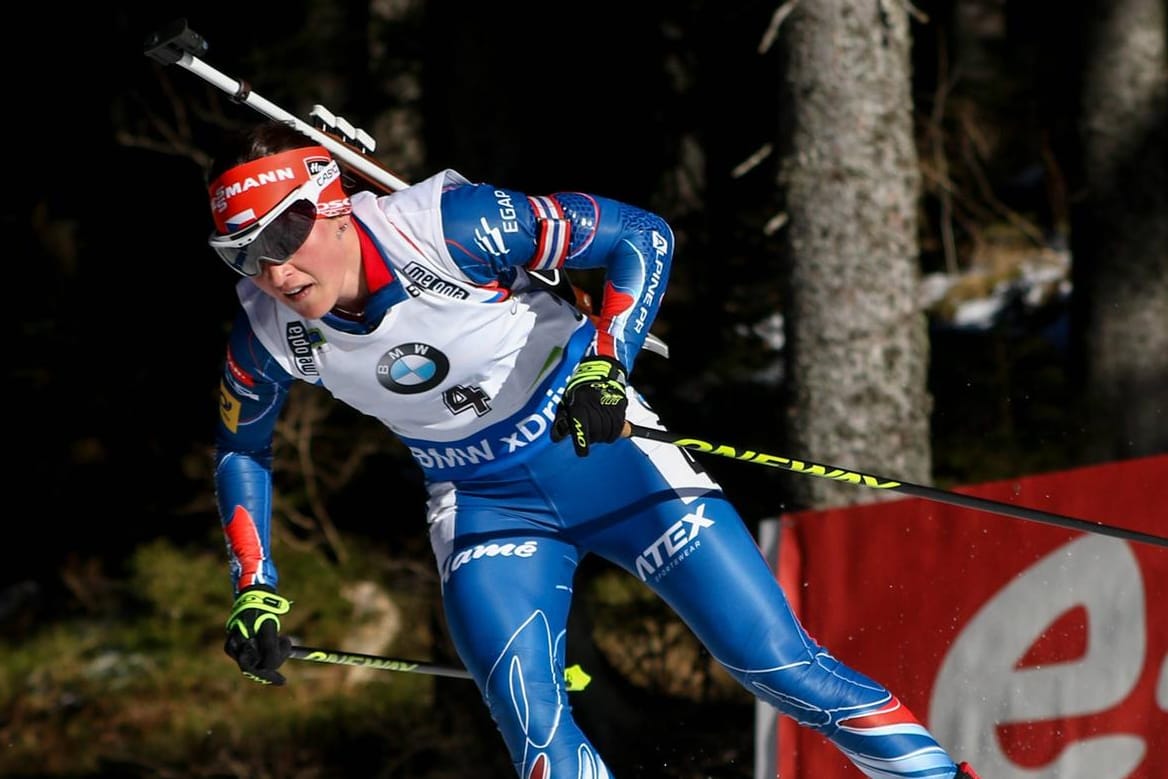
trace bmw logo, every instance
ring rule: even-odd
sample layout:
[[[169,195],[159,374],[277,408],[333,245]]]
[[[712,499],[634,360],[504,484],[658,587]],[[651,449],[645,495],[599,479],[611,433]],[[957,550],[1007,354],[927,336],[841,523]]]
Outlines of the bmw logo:
[[[449,360],[442,352],[429,345],[421,343],[409,343],[396,346],[385,353],[380,359],[377,365],[377,377],[382,386],[395,393],[402,394],[417,394],[433,388],[442,382],[449,372]]]

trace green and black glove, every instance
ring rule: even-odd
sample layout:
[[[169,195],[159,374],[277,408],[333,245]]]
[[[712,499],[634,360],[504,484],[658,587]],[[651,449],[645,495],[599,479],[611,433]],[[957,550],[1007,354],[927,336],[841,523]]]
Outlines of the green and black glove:
[[[551,438],[556,442],[570,436],[577,455],[583,457],[588,455],[591,445],[597,443],[612,443],[622,435],[628,403],[626,392],[626,371],[618,360],[605,356],[590,356],[581,361],[569,379],[552,427]]]
[[[244,676],[261,684],[284,685],[285,677],[275,670],[290,656],[292,643],[289,637],[280,636],[280,616],[288,613],[291,603],[266,585],[255,585],[240,591],[226,624],[227,636],[224,651],[237,662]]]

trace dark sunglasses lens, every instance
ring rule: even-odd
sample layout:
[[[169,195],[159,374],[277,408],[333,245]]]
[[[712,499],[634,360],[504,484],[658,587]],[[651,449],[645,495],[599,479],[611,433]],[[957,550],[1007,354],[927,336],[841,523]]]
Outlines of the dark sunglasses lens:
[[[258,264],[259,260],[274,263],[283,263],[303,245],[315,224],[316,214],[315,204],[305,201],[299,201],[291,206],[264,229],[258,238],[248,248],[248,257]]]

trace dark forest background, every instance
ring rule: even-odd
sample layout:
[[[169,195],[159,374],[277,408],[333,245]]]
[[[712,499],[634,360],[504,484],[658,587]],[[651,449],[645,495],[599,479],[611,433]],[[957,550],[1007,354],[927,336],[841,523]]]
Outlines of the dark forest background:
[[[669,360],[646,354],[637,368],[642,389],[676,430],[784,454],[783,432],[775,405],[778,353],[757,328],[778,306],[773,283],[783,269],[773,144],[779,122],[777,58],[761,45],[779,2],[595,2],[572,9],[431,0],[396,24],[384,24],[361,3],[120,3],[70,8],[34,4],[6,51],[8,188],[3,209],[13,321],[7,360],[7,534],[0,571],[0,629],[9,673],[0,692],[1,775],[389,775],[393,776],[498,775],[501,749],[469,684],[391,674],[354,688],[323,669],[302,670],[279,701],[304,719],[285,727],[250,701],[269,690],[243,690],[219,646],[230,595],[208,476],[223,339],[235,308],[234,277],[205,246],[210,225],[203,180],[205,156],[221,129],[260,118],[177,66],[163,68],[142,55],[145,35],[182,16],[210,43],[205,61],[301,118],[319,102],[412,156],[378,158],[410,181],[451,166],[469,177],[533,193],[586,190],[655,208],[683,235],[668,302],[655,329],[672,347]],[[1090,3],[920,2],[913,21],[913,85],[923,160],[937,139],[952,155],[957,193],[968,205],[956,268],[945,252],[937,218],[942,193],[926,181],[921,204],[921,272],[968,272],[975,239],[1026,224],[1033,249],[1067,252],[1085,184],[1079,130],[1084,22]],[[1074,293],[1052,295],[1039,307],[1012,306],[988,328],[962,329],[946,319],[944,306],[930,312],[933,474],[946,487],[1150,453],[1147,446],[1093,448],[1073,330]],[[350,637],[328,619],[330,596],[363,575],[389,588],[406,627],[394,650],[454,663],[437,615],[420,480],[400,448],[345,412],[305,400],[296,431],[314,430],[317,456],[365,447],[350,472],[327,474],[323,500],[292,493],[285,505],[288,568],[311,578],[313,592],[297,594],[323,636]],[[624,775],[699,776],[750,776],[750,700],[726,684],[638,593],[612,593],[595,570],[600,608],[580,608],[600,692],[577,707]],[[125,738],[139,739],[150,723],[124,720],[95,664],[99,658],[133,671],[123,687],[186,708],[227,704],[227,726],[190,747],[126,741],[98,724],[104,716]],[[751,523],[797,507],[787,475],[755,472],[736,462],[707,463]],[[164,622],[189,643],[166,656],[199,658],[210,670],[132,664],[166,642],[160,635],[111,637],[99,626]],[[686,180],[684,160],[701,151],[701,180]],[[185,745],[173,712],[153,713]],[[954,67],[955,40],[977,55]],[[374,713],[349,711],[361,697],[378,701]],[[609,700],[644,715],[627,722]],[[176,606],[190,592],[200,592],[199,607]],[[882,474],[880,462],[840,464]],[[323,704],[304,689],[338,694]],[[248,729],[259,718],[271,734]],[[75,661],[85,682],[68,676]]]

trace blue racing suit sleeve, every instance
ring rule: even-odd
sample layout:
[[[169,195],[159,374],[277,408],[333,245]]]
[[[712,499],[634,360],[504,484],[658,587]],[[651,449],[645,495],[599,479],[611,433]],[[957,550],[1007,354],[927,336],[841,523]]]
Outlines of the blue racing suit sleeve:
[[[235,592],[254,584],[278,585],[278,573],[271,555],[272,461],[272,443],[276,422],[294,378],[282,369],[255,335],[245,314],[241,311],[232,325],[220,388],[220,412],[216,430],[214,479],[217,504],[226,541],[231,579]]]
[[[669,275],[674,248],[674,236],[668,223],[659,215],[619,201],[585,193],[564,192],[543,196],[532,196],[486,184],[454,186],[443,193],[441,207],[443,228],[448,250],[462,271],[481,284],[505,277],[509,268],[520,266],[536,270],[560,268],[604,268],[604,284],[593,351],[616,358],[630,370],[658,312]]]

